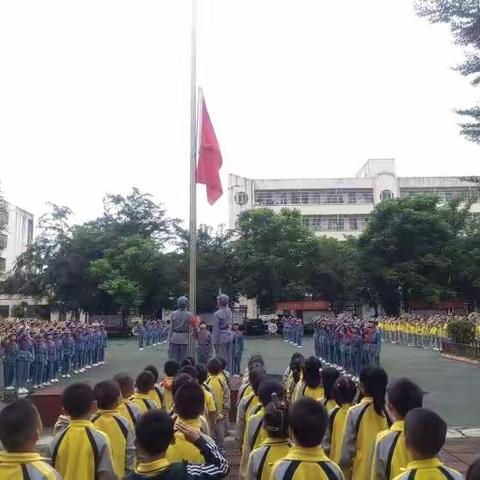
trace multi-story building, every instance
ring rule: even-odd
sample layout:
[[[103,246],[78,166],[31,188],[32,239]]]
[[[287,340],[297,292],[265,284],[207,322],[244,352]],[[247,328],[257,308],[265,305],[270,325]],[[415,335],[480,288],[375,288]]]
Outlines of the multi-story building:
[[[0,209],[0,278],[8,271],[12,270],[19,255],[25,251],[27,247],[33,240],[33,234],[34,216],[30,213],[9,203],[4,201]]]
[[[425,193],[434,193],[446,199],[461,196],[472,200],[471,212],[475,215],[480,215],[479,183],[466,181],[463,177],[397,177],[395,170],[395,161],[391,159],[372,159],[367,161],[353,178],[315,179],[251,179],[229,174],[229,227],[234,228],[237,217],[244,211],[255,208],[269,208],[277,212],[284,208],[294,208],[300,210],[304,223],[317,234],[331,236],[341,239],[348,235],[359,235],[365,226],[376,204],[385,199],[415,195]]]

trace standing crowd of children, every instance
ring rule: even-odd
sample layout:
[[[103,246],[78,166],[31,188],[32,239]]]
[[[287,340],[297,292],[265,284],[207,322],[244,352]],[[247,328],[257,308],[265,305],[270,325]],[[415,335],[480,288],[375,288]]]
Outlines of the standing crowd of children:
[[[423,407],[423,390],[408,378],[401,378],[389,383],[386,371],[375,365],[362,368],[357,385],[349,376],[342,376],[336,368],[326,366],[316,357],[306,358],[295,352],[281,381],[268,374],[261,354],[250,357],[238,392],[235,431],[235,440],[241,453],[239,477],[249,480],[437,480],[461,480],[463,475],[442,463],[439,455],[445,443],[447,428],[445,421],[436,413]],[[134,379],[126,373],[121,373],[92,387],[85,383],[71,384],[63,393],[63,411],[55,427],[48,460],[37,454],[35,449],[42,427],[38,412],[28,399],[17,400],[0,411],[0,440],[5,451],[0,451],[0,479],[5,480],[145,480],[149,479],[164,480],[219,480],[227,476],[230,467],[224,456],[225,440],[229,427],[229,415],[232,407],[229,375],[221,358],[212,358],[206,366],[188,358],[180,364],[174,360],[165,361],[162,380],[155,365],[149,365]],[[466,480],[480,480],[480,463],[478,459],[469,469]]]
[[[38,389],[59,381],[59,377],[68,378],[73,374],[84,373],[89,369],[104,363],[108,339],[105,327],[99,324],[85,324],[60,322],[52,324],[46,321],[34,321],[30,322],[10,322],[5,324],[0,333],[0,358],[3,364],[4,387],[6,391],[16,390],[19,395],[29,394],[29,389]]]

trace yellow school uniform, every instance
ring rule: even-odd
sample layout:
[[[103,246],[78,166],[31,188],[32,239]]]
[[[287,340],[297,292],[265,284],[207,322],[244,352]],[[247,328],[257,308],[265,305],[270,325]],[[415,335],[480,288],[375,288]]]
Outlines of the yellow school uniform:
[[[141,414],[143,414],[152,409],[156,409],[161,407],[155,401],[150,398],[148,394],[142,394],[137,392],[129,400],[140,410]]]
[[[166,457],[169,462],[172,463],[185,461],[192,464],[205,464],[205,459],[199,449],[193,444],[185,439],[183,432],[175,431],[174,436],[175,442],[168,447]],[[188,425],[200,433],[202,427],[200,419],[187,420],[177,417],[177,419]],[[202,434],[207,440],[212,441],[208,436]]]
[[[374,448],[371,480],[391,480],[400,474],[405,469],[407,465],[412,459],[406,447],[404,429],[404,420],[396,421],[388,430],[378,433]]]
[[[359,404],[350,408],[347,414],[340,465],[345,474],[353,480],[365,480],[371,477],[371,456],[375,442],[378,433],[389,428],[388,419],[384,414],[378,416],[373,407],[373,399],[370,397],[364,397]]]
[[[119,478],[123,478],[127,472],[133,471],[135,462],[135,456],[134,433],[128,421],[120,415],[118,410],[98,410],[92,418],[92,422],[96,428],[105,434],[109,439],[112,450],[112,456],[115,473]]]
[[[336,463],[340,462],[342,450],[344,432],[345,428],[345,423],[348,411],[352,405],[349,404],[345,404],[340,407],[338,406],[329,412],[329,421],[324,443],[326,453],[327,453],[330,459]]]
[[[109,439],[104,433],[95,428],[92,422],[85,420],[72,420],[68,427],[55,436],[50,446],[49,456],[52,458],[52,464],[56,470],[60,473],[64,480],[95,480],[100,472],[105,472],[114,476],[115,474],[112,457],[112,451]]]
[[[306,448],[294,446],[284,458],[275,463],[270,479],[273,480],[343,480],[343,476],[339,467],[327,457],[322,448],[318,447],[312,448]]]
[[[291,447],[291,445],[288,439],[267,438],[261,445],[250,453],[245,480],[269,480],[274,464],[279,460],[285,457],[288,453]]]
[[[436,458],[431,459],[419,460],[410,462],[404,472],[397,476],[394,480],[443,480],[447,479],[452,480],[463,480],[463,476],[459,472],[444,465],[441,461]]]
[[[0,451],[0,478],[8,480],[23,480],[26,478],[33,480],[62,480],[60,474],[52,467],[47,463],[47,459],[42,458],[38,453],[8,453],[4,451]]]

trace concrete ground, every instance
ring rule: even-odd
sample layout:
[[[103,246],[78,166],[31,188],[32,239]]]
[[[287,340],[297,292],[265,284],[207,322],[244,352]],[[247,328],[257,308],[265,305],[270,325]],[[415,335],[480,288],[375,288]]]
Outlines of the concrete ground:
[[[413,379],[426,391],[425,404],[442,415],[451,427],[480,427],[480,408],[478,408],[480,395],[480,367],[448,359],[442,358],[439,353],[411,347],[404,347],[387,344],[383,346],[381,362],[391,378],[407,376]],[[82,375],[76,375],[69,379],[62,380],[60,387],[80,380],[92,383],[108,378],[121,371],[125,371],[135,377],[146,365],[152,363],[161,371],[164,362],[167,358],[167,345],[162,345],[138,350],[134,339],[111,338],[109,342],[109,350],[107,354],[107,363],[103,366],[94,368]],[[282,374],[286,367],[293,352],[297,350],[292,345],[282,342],[280,337],[269,338],[247,337],[245,354],[243,358],[244,364],[252,353],[259,353],[264,356],[269,373]],[[306,356],[313,354],[312,338],[307,337],[301,352]]]

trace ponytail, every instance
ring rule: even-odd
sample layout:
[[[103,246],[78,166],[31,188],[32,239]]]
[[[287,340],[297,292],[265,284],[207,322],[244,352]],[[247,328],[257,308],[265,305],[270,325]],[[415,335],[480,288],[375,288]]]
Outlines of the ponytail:
[[[336,382],[340,375],[337,369],[332,367],[327,367],[323,369],[321,373],[323,386],[324,390],[324,396],[326,400],[334,400],[334,395],[333,390]]]
[[[363,369],[360,375],[360,382],[363,388],[365,395],[373,397],[373,408],[377,414],[388,418],[385,411],[385,403],[386,389],[388,382],[388,377],[386,372],[380,367],[376,367],[368,366]]]

